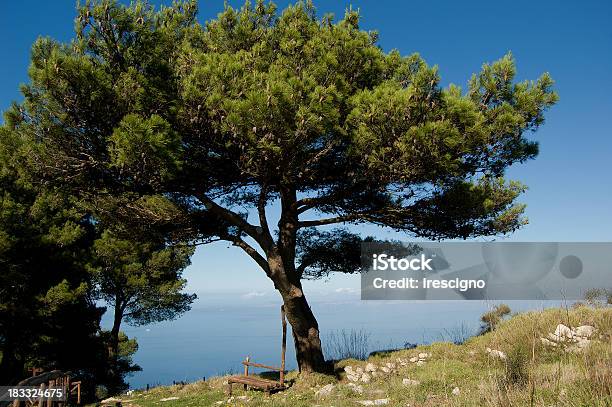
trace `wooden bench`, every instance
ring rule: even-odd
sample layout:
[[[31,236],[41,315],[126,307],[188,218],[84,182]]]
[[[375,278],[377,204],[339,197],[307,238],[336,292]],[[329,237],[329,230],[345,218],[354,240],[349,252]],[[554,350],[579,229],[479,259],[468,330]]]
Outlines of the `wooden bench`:
[[[285,366],[286,336],[286,322],[284,306],[281,306],[282,332],[281,365],[280,367],[275,367],[253,362],[251,362],[248,355],[242,363],[244,366],[244,375],[240,375],[230,376],[228,379],[228,387],[227,391],[228,395],[232,395],[232,385],[235,383],[243,385],[245,390],[252,388],[263,390],[267,396],[274,392],[284,390],[286,387],[284,382]],[[266,379],[254,376],[249,376],[249,366],[266,369],[279,372],[279,379],[278,381]]]

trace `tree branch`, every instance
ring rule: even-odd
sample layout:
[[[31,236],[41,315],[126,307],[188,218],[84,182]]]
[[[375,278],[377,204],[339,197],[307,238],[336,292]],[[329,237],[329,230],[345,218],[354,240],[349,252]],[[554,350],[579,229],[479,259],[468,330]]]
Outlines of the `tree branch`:
[[[235,236],[228,235],[224,237],[224,239],[231,242],[235,246],[239,247],[249,255],[252,259],[256,261],[259,266],[264,270],[267,275],[270,275],[270,270],[269,265],[266,259],[254,248],[239,237]]]
[[[297,224],[299,228],[319,226],[337,223],[349,222],[355,220],[367,218],[368,214],[366,213],[354,213],[341,216],[334,217],[315,220],[311,220],[301,221]]]
[[[267,240],[269,245],[273,245],[273,239],[269,227],[267,220],[266,213],[266,208],[267,194],[268,188],[266,184],[261,186],[257,207],[259,217],[260,225],[262,229],[262,234],[264,239]]]
[[[203,194],[199,196],[199,198],[209,211],[237,227],[251,237],[266,251],[270,249],[270,243],[258,229],[256,226],[251,224],[234,212],[219,205],[207,196]]]

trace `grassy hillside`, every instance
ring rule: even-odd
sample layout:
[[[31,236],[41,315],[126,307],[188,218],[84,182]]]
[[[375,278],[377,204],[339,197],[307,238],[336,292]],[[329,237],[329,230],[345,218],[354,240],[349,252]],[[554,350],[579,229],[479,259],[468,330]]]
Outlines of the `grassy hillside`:
[[[224,394],[224,378],[220,377],[204,382],[158,388],[121,397],[123,406],[213,406],[217,405],[246,406],[350,406],[369,405],[416,406],[612,406],[612,308],[592,308],[584,306],[568,310],[556,309],[518,314],[503,322],[492,332],[470,339],[464,344],[439,343],[370,357],[367,361],[343,360],[336,363],[336,376],[313,375],[302,379],[293,371],[288,376],[291,386],[288,390],[266,397],[262,392],[235,390],[231,399]],[[595,331],[580,349],[573,341],[559,340],[557,347],[540,339],[554,332],[559,323],[574,328],[585,325],[594,327]]]

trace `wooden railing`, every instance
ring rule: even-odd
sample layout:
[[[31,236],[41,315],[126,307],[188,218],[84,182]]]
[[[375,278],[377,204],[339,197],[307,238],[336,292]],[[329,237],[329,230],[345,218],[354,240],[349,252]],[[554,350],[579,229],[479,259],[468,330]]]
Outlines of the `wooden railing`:
[[[57,370],[40,374],[41,369],[33,369],[34,376],[28,378],[23,380],[16,385],[21,386],[38,386],[43,390],[52,387],[58,387],[62,388],[66,397],[65,402],[55,401],[50,399],[40,398],[36,400],[26,402],[17,400],[13,402],[13,407],[33,406],[44,407],[64,407],[69,402],[73,402],[80,406],[81,402],[81,381],[75,381],[71,380],[70,373]]]

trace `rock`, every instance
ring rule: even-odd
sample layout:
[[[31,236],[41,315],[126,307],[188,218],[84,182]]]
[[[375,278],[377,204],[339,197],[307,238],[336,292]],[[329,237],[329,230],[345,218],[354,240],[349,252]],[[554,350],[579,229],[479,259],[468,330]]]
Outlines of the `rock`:
[[[504,352],[497,350],[492,349],[487,347],[486,350],[486,351],[490,356],[498,358],[503,359],[505,360],[507,356],[506,355]]]
[[[377,377],[381,374],[377,371],[375,371],[371,373],[373,377]]]
[[[315,397],[320,398],[325,397],[331,394],[334,389],[334,385],[332,384],[328,384],[324,386],[315,393]]]
[[[556,347],[557,345],[557,343],[550,340],[546,338],[540,338],[542,344],[546,346],[551,346]]]
[[[413,357],[408,360],[413,363],[414,363],[418,361],[419,359],[419,357]]]
[[[359,381],[360,376],[353,374],[347,374],[347,379],[350,381],[355,382]]]
[[[362,394],[363,392],[363,387],[354,383],[349,383],[347,386],[353,391],[359,394]]]
[[[100,402],[102,406],[121,406],[122,402],[122,400],[118,398],[111,397],[106,399],[105,399]]]
[[[353,370],[352,366],[348,365],[344,367],[344,371],[348,374],[348,373],[352,373],[353,371]]]
[[[404,378],[402,381],[402,384],[406,386],[415,386],[420,384],[420,382],[416,380],[413,380],[408,378]]]
[[[454,389],[453,387],[452,394],[455,396],[459,396],[460,394],[460,389],[457,387],[455,387]]]
[[[559,339],[556,340],[562,340],[569,339],[573,338],[574,334],[570,328],[562,324],[559,324],[556,328],[554,334],[555,337]]]
[[[390,401],[391,400],[387,398],[385,399],[367,400],[357,401],[359,404],[367,406],[380,405],[385,405],[389,404]]]
[[[356,370],[356,372],[360,374],[364,373],[364,369],[360,367],[357,367]]]
[[[365,367],[365,371],[368,372],[373,372],[377,370],[377,366],[375,364],[371,363],[367,363]]]
[[[593,335],[595,331],[595,327],[587,325],[582,325],[584,326],[579,326],[575,328],[575,332],[576,336],[582,337],[585,338],[589,338]]]
[[[386,363],[386,366],[390,369],[392,370],[396,368],[396,364],[391,362],[387,362],[389,363]]]
[[[371,374],[365,373],[360,377],[361,382],[365,383],[369,383],[371,380],[371,376],[369,375]]]
[[[382,369],[381,370],[386,373],[390,373],[391,371],[391,369],[387,368],[389,367],[384,366],[380,368]]]
[[[416,365],[418,366],[422,366],[426,363],[422,360],[418,360],[420,361],[417,361]]]
[[[429,357],[428,353],[419,353],[418,358],[421,359],[425,359]]]
[[[169,398],[164,398],[159,400],[160,402],[164,402],[169,401],[177,400],[180,398],[178,397],[167,397]]]

